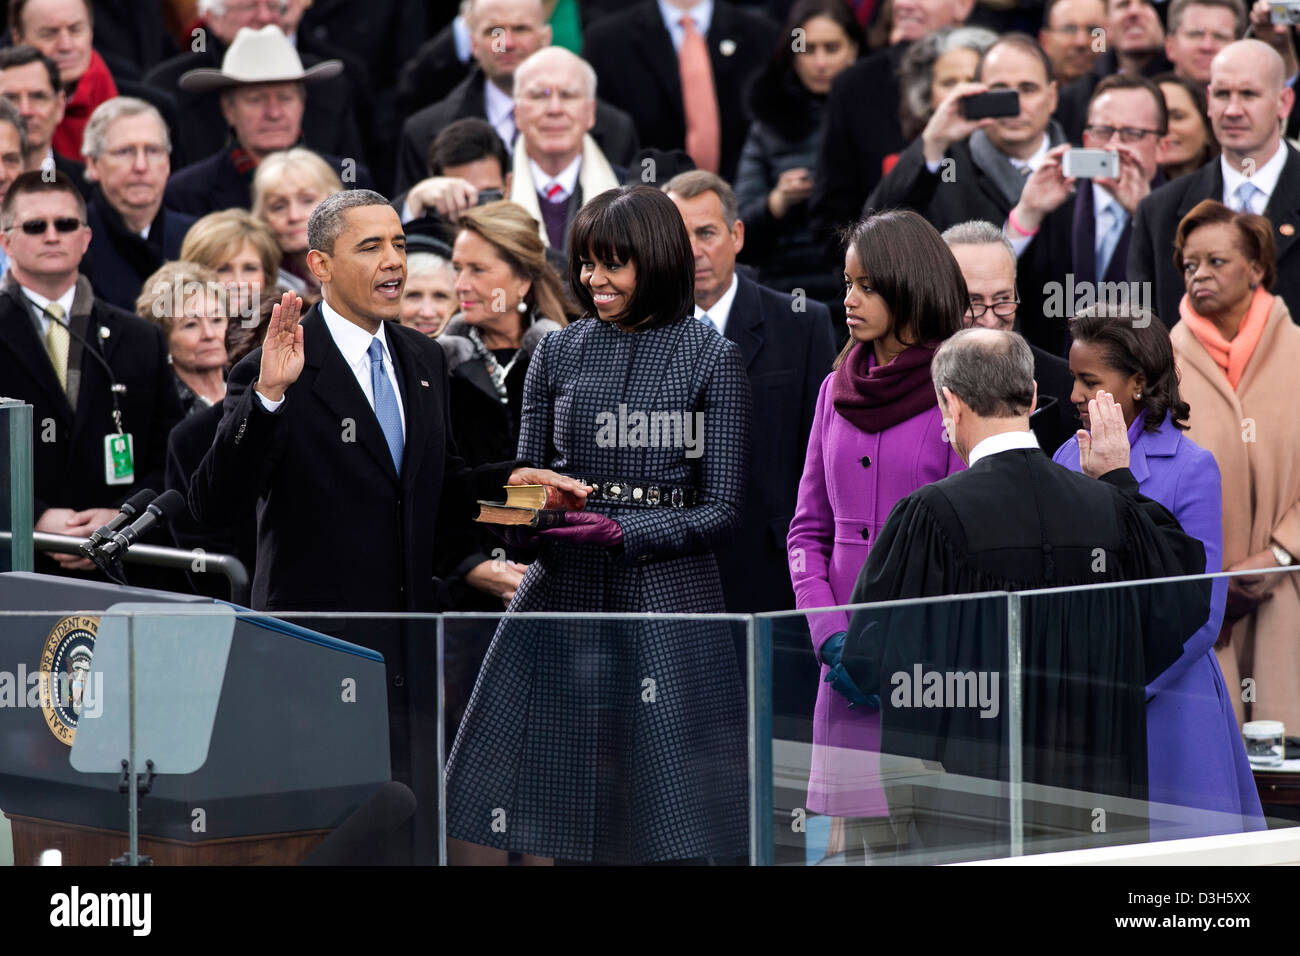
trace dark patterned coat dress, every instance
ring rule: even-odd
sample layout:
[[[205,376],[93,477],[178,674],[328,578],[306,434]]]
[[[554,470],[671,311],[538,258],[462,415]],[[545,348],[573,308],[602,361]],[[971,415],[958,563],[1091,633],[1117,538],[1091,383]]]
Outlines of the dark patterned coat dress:
[[[505,617],[493,637],[447,767],[447,835],[489,846],[574,861],[629,863],[744,856],[747,845],[747,773],[744,687],[731,624],[717,622]],[[688,317],[655,329],[631,334],[596,318],[583,319],[542,339],[527,370],[518,455],[536,464],[598,484],[586,508],[618,521],[624,535],[622,549],[571,544],[540,536],[540,549],[509,608],[509,612],[723,612],[725,602],[713,552],[739,525],[747,476],[750,424],[750,390],[737,348],[711,327]],[[672,488],[692,506],[647,505],[649,497],[671,498]]]

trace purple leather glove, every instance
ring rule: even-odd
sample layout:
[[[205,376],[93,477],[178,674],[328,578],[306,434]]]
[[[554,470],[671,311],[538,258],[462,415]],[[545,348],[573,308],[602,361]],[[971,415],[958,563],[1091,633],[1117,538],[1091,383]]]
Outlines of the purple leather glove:
[[[566,511],[565,516],[565,526],[540,530],[539,534],[561,539],[568,542],[607,547],[621,546],[623,539],[622,529],[614,520],[599,514],[583,511]]]

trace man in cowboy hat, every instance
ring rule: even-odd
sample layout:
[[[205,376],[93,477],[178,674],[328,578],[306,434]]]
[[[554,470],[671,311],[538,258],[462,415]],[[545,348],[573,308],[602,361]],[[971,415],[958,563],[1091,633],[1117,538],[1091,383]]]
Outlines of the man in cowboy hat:
[[[288,38],[285,12],[274,0],[257,5],[237,4],[232,0],[208,0],[200,10],[204,25],[187,51],[161,63],[145,74],[144,83],[171,97],[177,106],[177,121],[173,129],[180,163],[193,163],[213,153],[226,144],[226,130],[218,96],[210,90],[189,90],[179,84],[183,74],[201,68],[220,69],[231,46],[244,29],[256,31],[273,26]],[[363,159],[366,142],[359,116],[358,94],[348,75],[354,70],[349,63],[348,74],[330,76],[313,83],[304,114],[305,145],[319,152]],[[299,37],[288,41],[305,67],[309,68],[329,61],[323,50]]]
[[[241,29],[224,56],[221,69],[195,69],[180,76],[181,89],[197,92],[218,91],[221,114],[233,133],[233,143],[177,172],[168,183],[165,200],[169,208],[195,216],[232,207],[250,208],[252,178],[257,166],[268,154],[300,144],[307,97],[305,85],[337,76],[343,67],[339,60],[327,60],[305,70],[296,51],[278,27],[269,25],[259,30]],[[318,151],[347,187],[372,185],[368,170],[353,156],[344,158]]]

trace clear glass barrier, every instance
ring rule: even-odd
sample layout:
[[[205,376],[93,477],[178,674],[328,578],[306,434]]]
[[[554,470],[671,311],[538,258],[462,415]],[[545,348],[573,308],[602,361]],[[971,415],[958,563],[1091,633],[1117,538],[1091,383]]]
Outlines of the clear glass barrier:
[[[1290,650],[1300,623],[1300,568],[1281,569],[1020,593],[1023,653],[1024,853],[1037,853],[1247,832],[1295,825],[1300,797],[1300,749],[1285,742],[1300,730],[1300,699]],[[1248,612],[1241,595],[1270,595]]]
[[[663,615],[265,615],[202,598],[158,595],[44,575],[0,574],[0,863],[32,865],[53,849],[64,864],[103,865],[132,857],[158,864],[723,863],[794,865],[941,863],[1292,826],[1300,815],[1300,753],[1286,741],[1300,726],[1294,672],[1281,656],[1296,633],[1300,568],[1244,576],[1247,598],[1271,593],[1224,630],[1228,576],[955,597],[754,617]],[[848,631],[841,664],[867,700],[852,708],[813,649]],[[134,813],[123,760],[138,780]],[[1244,744],[1237,721],[1253,720]]]
[[[758,629],[770,628],[773,648],[773,812],[775,864],[827,865],[936,863],[1009,855],[1011,846],[1010,807],[1009,689],[1006,680],[1007,595],[995,594],[867,605],[857,609],[833,608],[806,614],[761,615]],[[876,700],[855,700],[826,662],[836,634],[848,632],[841,663],[855,690]]]
[[[750,620],[742,617],[667,615],[518,614],[514,615],[446,615],[443,619],[444,740],[448,749],[445,801],[447,856],[449,863],[606,864],[695,863],[734,864],[748,862],[753,844],[750,804],[752,735],[747,674]]]
[[[772,650],[772,863],[798,865],[943,863],[1242,832],[1295,825],[1300,816],[1300,748],[1284,741],[1300,724],[1295,668],[1278,657],[1300,626],[1300,568],[939,599],[758,617],[758,636],[770,635]],[[826,641],[847,630],[843,665],[879,703],[857,701],[827,681]],[[1229,578],[1242,579],[1250,595],[1272,594],[1228,629],[1221,627]]]
[[[32,406],[0,396],[0,572],[31,570],[33,561],[32,536],[34,516],[32,512],[33,490],[32,443]]]

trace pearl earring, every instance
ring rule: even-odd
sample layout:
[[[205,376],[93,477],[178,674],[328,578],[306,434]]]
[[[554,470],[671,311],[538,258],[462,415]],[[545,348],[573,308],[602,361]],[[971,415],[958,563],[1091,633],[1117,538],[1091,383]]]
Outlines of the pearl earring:
[[[1134,397],[1135,401],[1140,400],[1142,396],[1142,392],[1137,392]]]
[[[517,311],[522,314],[528,312],[528,307],[525,301],[521,300],[517,306]]]

